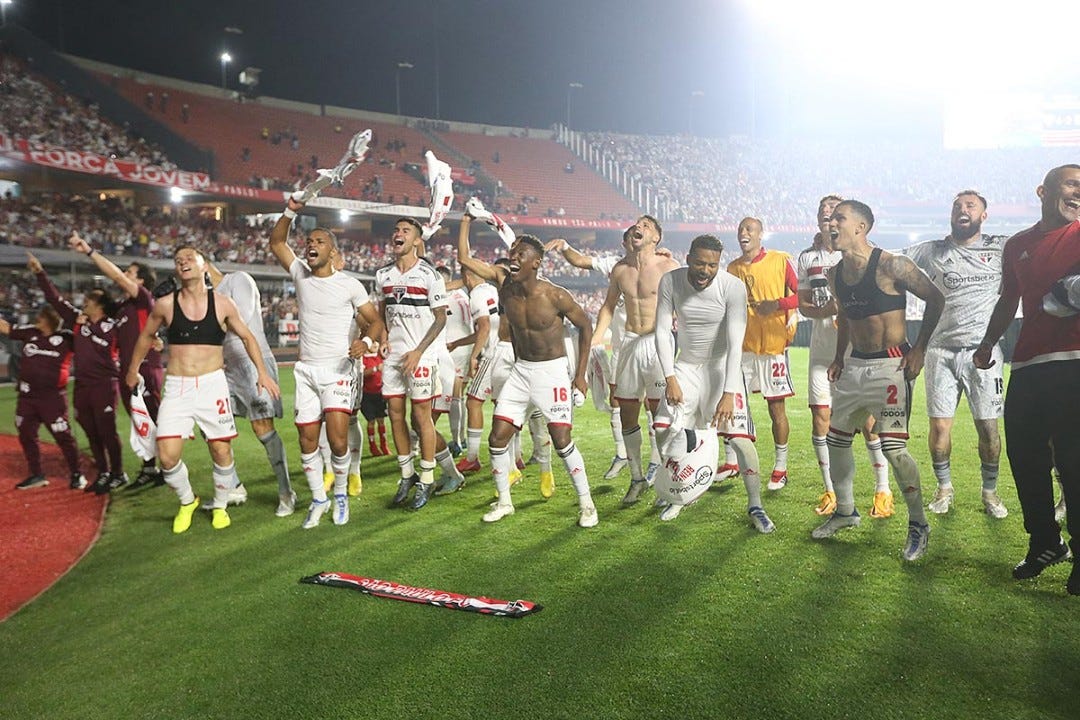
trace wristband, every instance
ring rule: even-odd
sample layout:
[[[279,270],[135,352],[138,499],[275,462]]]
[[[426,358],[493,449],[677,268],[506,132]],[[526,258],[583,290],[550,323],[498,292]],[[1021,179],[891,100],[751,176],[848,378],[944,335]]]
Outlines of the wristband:
[[[362,343],[363,341],[367,347],[369,352],[375,345],[374,341],[369,337],[365,336],[361,338]]]
[[[87,257],[91,257],[95,252],[95,249],[92,247],[85,253]]]
[[[297,213],[288,207],[283,211],[282,215],[287,218],[291,220],[296,219]]]

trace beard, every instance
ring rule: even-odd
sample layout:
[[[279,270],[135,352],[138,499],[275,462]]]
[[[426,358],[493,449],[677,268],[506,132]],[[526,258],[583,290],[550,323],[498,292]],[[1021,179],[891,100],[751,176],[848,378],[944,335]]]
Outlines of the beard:
[[[951,223],[951,237],[955,240],[965,241],[980,234],[981,232],[981,223],[973,222],[966,227]]]

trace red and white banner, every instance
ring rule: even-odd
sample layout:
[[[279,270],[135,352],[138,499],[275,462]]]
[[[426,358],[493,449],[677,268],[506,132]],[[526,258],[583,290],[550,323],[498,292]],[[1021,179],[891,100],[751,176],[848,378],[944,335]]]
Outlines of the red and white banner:
[[[504,617],[518,618],[540,611],[542,606],[533,602],[522,600],[507,601],[480,597],[473,597],[445,591],[403,585],[396,582],[341,573],[322,572],[314,575],[301,578],[301,583],[348,588],[378,597],[405,601]]]
[[[156,166],[102,156],[92,152],[35,145],[23,139],[0,134],[0,156],[40,166],[108,177],[123,181],[184,190],[188,192],[196,192],[280,203],[286,194],[281,191],[260,189],[246,186],[222,184],[212,181],[208,174],[177,169],[169,170]]]

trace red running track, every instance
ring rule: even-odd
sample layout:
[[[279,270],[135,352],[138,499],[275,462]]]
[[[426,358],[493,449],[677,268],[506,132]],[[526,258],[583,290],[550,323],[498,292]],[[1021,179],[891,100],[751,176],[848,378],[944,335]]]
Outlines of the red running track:
[[[47,590],[86,554],[99,536],[107,503],[107,496],[98,496],[69,488],[69,476],[59,448],[51,444],[42,443],[42,461],[49,486],[27,490],[15,490],[15,485],[29,475],[17,438],[9,435],[0,435],[0,622]],[[84,470],[93,464],[83,459]]]

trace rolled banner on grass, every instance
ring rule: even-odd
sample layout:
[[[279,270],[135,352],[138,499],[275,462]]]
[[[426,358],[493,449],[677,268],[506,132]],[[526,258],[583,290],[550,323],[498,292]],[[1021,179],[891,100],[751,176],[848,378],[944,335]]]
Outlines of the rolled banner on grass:
[[[301,583],[347,588],[378,597],[503,617],[518,618],[541,611],[542,606],[534,602],[523,600],[506,601],[484,597],[473,597],[445,591],[404,585],[391,581],[333,572],[321,572],[300,579]]]

